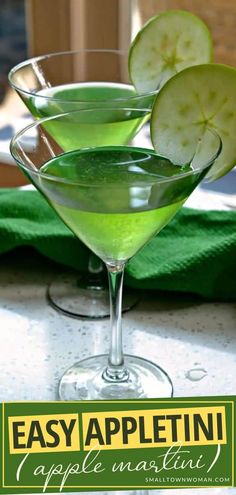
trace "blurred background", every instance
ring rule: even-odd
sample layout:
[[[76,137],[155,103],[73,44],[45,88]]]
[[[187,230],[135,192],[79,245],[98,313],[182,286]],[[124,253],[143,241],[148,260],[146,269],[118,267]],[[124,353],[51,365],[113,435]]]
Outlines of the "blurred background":
[[[9,141],[9,137],[21,123],[21,118],[26,116],[26,111],[18,96],[8,87],[7,76],[10,69],[19,62],[27,58],[38,55],[53,52],[86,48],[104,48],[128,50],[130,43],[140,28],[148,18],[162,11],[175,8],[188,10],[200,16],[207,24],[213,36],[215,49],[214,61],[236,66],[235,18],[236,10],[236,0],[225,0],[223,4],[220,0],[155,0],[0,0],[0,186],[12,186],[19,185],[24,179],[15,167],[6,167],[7,157],[6,145]]]

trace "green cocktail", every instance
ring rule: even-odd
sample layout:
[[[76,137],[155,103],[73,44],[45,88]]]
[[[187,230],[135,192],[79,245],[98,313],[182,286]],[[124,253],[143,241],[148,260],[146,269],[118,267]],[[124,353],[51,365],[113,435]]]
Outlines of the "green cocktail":
[[[134,137],[145,121],[144,115],[140,117],[130,119],[128,113],[120,120],[118,112],[116,117],[115,107],[124,106],[124,101],[135,102],[138,97],[139,108],[150,108],[155,95],[138,96],[133,86],[128,84],[99,82],[87,82],[70,84],[44,89],[38,92],[28,100],[28,106],[32,114],[37,118],[48,117],[68,111],[81,109],[94,108],[93,116],[89,115],[89,121],[84,120],[82,125],[74,125],[73,122],[65,127],[64,125],[55,127],[53,120],[44,125],[50,134],[65,151],[71,150],[75,147],[103,146],[111,144],[127,144]],[[101,108],[109,108],[114,107],[114,118],[110,124],[110,112],[104,113],[102,120],[96,113],[96,107]],[[93,122],[93,134],[91,134],[89,126]]]
[[[40,120],[19,133],[12,142],[11,150],[14,157],[21,168],[40,191],[63,220],[81,240],[103,259],[107,266],[110,290],[112,339],[109,356],[103,355],[91,357],[73,365],[63,376],[60,383],[60,397],[65,400],[131,398],[144,397],[164,397],[172,395],[172,384],[166,373],[158,366],[142,358],[135,356],[123,356],[121,323],[122,284],[125,262],[131,257],[168,223],[192,191],[209,170],[221,150],[221,142],[215,133],[210,132],[210,138],[206,138],[206,147],[199,141],[191,162],[182,166],[173,165],[169,160],[159,156],[152,150],[128,146],[97,147],[63,153],[58,149],[58,145],[45,135],[45,128],[53,119],[55,127],[75,123],[82,124],[94,110],[90,109],[65,114]],[[27,136],[33,129],[37,132],[37,142],[33,153],[26,149]],[[137,118],[137,114],[142,114],[144,110],[130,109],[130,117]],[[108,113],[106,109],[95,109],[101,120]],[[118,108],[119,115],[126,114],[127,109]],[[110,123],[114,117],[114,110],[111,110]],[[94,128],[91,124],[91,136]]]
[[[34,97],[32,96],[29,101],[31,113],[37,117],[39,116],[44,117],[54,115],[63,112],[65,103],[69,106],[70,102],[79,106],[83,106],[87,108],[87,103],[92,102],[93,109],[99,101],[102,103],[119,99],[130,98],[138,96],[133,85],[129,84],[114,82],[107,82],[83,82],[64,84],[39,90]],[[73,106],[70,110],[74,110]]]
[[[141,95],[137,93],[134,87],[130,82],[128,71],[128,53],[114,50],[83,50],[76,52],[57,53],[38,57],[24,62],[13,68],[9,75],[9,80],[12,86],[18,93],[32,114],[35,118],[48,117],[65,112],[93,108],[93,113],[89,115],[87,121],[85,114],[82,122],[69,122],[55,125],[53,120],[45,123],[45,129],[60,147],[64,151],[93,146],[120,145],[128,144],[138,132],[149,117],[151,107],[157,91],[148,92]],[[90,256],[87,273],[78,273],[66,272],[55,278],[50,284],[47,291],[48,298],[53,307],[68,315],[99,318],[109,315],[109,303],[107,282],[105,269],[95,256]],[[137,293],[131,289],[126,288],[123,304],[123,310],[130,309],[138,300]],[[129,112],[120,114],[119,107],[146,109],[143,113],[132,114],[132,119]],[[96,107],[108,110],[102,114],[96,111]],[[111,113],[109,108],[113,108],[113,118],[110,119]]]
[[[210,33],[202,21],[188,12],[175,10],[160,14],[153,18],[142,28],[133,41],[129,52],[112,50],[83,50],[75,52],[61,52],[38,57],[22,63],[12,69],[9,75],[10,84],[16,90],[32,113],[37,118],[54,115],[64,112],[94,107],[93,134],[84,121],[82,126],[76,127],[72,121],[71,125],[54,127],[54,121],[45,123],[45,128],[65,152],[81,147],[116,145],[128,144],[147,118],[130,120],[127,114],[122,121],[114,112],[113,125],[107,124],[107,115],[103,115],[104,120],[96,123],[97,113],[96,108],[118,108],[122,107],[151,109],[157,90],[173,75],[186,66],[209,62],[212,56],[212,43]],[[87,301],[90,311],[83,312],[86,304],[78,305],[79,296],[72,298],[72,293],[79,294],[77,277],[70,283],[67,277],[64,284],[53,284],[49,287],[48,296],[53,306],[67,314],[95,317],[108,315],[107,292],[104,290],[103,308],[101,304],[102,283],[98,283],[97,275],[96,281],[92,280],[92,286],[100,290],[86,293],[92,299]],[[97,263],[94,264],[94,258],[90,258],[89,268],[90,274],[99,271]],[[124,305],[124,309],[128,309],[138,300],[130,295],[129,300]],[[72,286],[69,299],[69,308],[66,299],[68,289]],[[82,278],[82,292],[86,283]],[[60,296],[64,292],[65,297]]]
[[[193,177],[191,166],[179,167],[164,159],[149,150],[129,147],[107,147],[90,150],[78,150],[55,157],[41,168],[41,188],[50,199],[52,205],[62,219],[81,240],[106,263],[125,262],[134,255],[137,251],[166,225],[175,214],[205,174],[207,170],[196,172]],[[57,178],[66,179],[79,184],[74,186],[56,181]],[[43,173],[55,177],[55,182],[43,178]],[[178,181],[173,180],[178,177]]]

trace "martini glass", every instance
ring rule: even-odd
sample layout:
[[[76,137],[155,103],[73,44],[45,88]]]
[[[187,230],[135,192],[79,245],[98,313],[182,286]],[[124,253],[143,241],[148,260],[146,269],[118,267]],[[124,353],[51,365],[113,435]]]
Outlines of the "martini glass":
[[[168,223],[210,169],[221,150],[221,142],[217,134],[211,131],[205,130],[204,137],[198,144],[190,164],[176,166],[167,159],[156,154],[153,150],[131,146],[110,146],[79,149],[72,147],[69,152],[64,153],[52,139],[51,127],[59,132],[61,126],[69,131],[74,125],[80,134],[88,125],[92,136],[96,126],[102,124],[106,128],[125,119],[129,116],[130,124],[140,120],[144,110],[122,108],[110,109],[96,109],[97,123],[94,125],[93,110],[81,110],[43,119],[31,125],[16,135],[11,144],[11,152],[18,165],[43,195],[65,223],[107,266],[110,290],[111,340],[109,355],[92,356],[75,364],[65,372],[60,382],[59,395],[62,400],[105,399],[151,397],[167,397],[172,395],[173,388],[171,381],[166,372],[157,365],[141,357],[129,355],[123,356],[121,318],[122,286],[125,263],[133,256],[155,235]],[[37,135],[37,140],[33,151],[29,152],[26,145],[27,137],[33,128]],[[49,127],[50,133],[45,132]]]
[[[12,69],[9,75],[9,81],[12,87],[16,90],[34,117],[38,118],[91,107],[94,109],[94,123],[97,118],[96,106],[104,108],[108,107],[151,108],[156,92],[138,95],[130,82],[128,72],[128,52],[109,50],[84,50],[82,51],[56,53],[34,58],[21,63]],[[87,318],[101,318],[109,315],[109,298],[105,266],[93,253],[89,258],[88,273],[77,274],[72,271],[59,275],[49,286],[47,292],[48,300],[54,308],[70,316]],[[122,145],[127,144],[140,127],[133,126],[129,119],[125,119],[105,130],[98,124],[93,132],[77,130],[75,126],[68,129],[57,125],[55,130],[53,124],[48,125],[48,130],[63,150],[68,151],[74,146],[78,147],[101,146],[112,144]],[[127,310],[134,306],[138,301],[137,291],[126,288],[123,303],[123,311]]]

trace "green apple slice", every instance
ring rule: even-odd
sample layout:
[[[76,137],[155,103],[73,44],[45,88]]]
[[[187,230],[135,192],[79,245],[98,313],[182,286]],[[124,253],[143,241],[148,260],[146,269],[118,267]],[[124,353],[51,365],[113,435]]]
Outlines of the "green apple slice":
[[[199,141],[209,129],[217,133],[222,141],[222,151],[210,171],[209,176],[211,180],[217,179],[233,168],[236,163],[236,69],[225,65],[217,64],[206,64],[188,68],[179,73],[169,80],[156,96],[151,117],[151,135],[153,146],[157,153],[166,157],[176,164],[190,163],[193,157]]]
[[[211,62],[213,49],[211,35],[207,27],[202,20],[187,11],[177,10],[169,10],[158,15],[150,19],[138,33],[131,45],[129,55],[129,72],[131,80],[135,87],[138,93],[152,92],[160,88],[167,80],[180,71],[188,67],[203,63],[207,63]]]

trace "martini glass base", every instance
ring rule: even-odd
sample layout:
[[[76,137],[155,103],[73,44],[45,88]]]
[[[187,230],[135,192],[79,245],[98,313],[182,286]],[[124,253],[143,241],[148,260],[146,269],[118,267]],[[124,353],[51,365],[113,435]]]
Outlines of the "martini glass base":
[[[86,276],[68,272],[69,273],[61,274],[50,283],[47,289],[47,298],[49,303],[53,308],[67,316],[86,319],[101,319],[109,316],[110,314],[108,285],[104,284],[100,286],[100,281],[97,283],[90,280],[86,280]],[[122,312],[125,312],[133,308],[139,301],[139,294],[135,290],[125,287],[124,290],[122,308]]]
[[[103,400],[126,399],[149,398],[164,398],[173,396],[173,388],[172,383],[165,371],[153,363],[145,359],[129,355],[125,355],[125,364],[129,377],[123,381],[117,382],[104,379],[104,371],[106,370],[108,357],[107,355],[100,355],[85,359],[75,364],[65,372],[60,382],[59,389],[59,395],[61,400],[69,401],[70,400]]]

